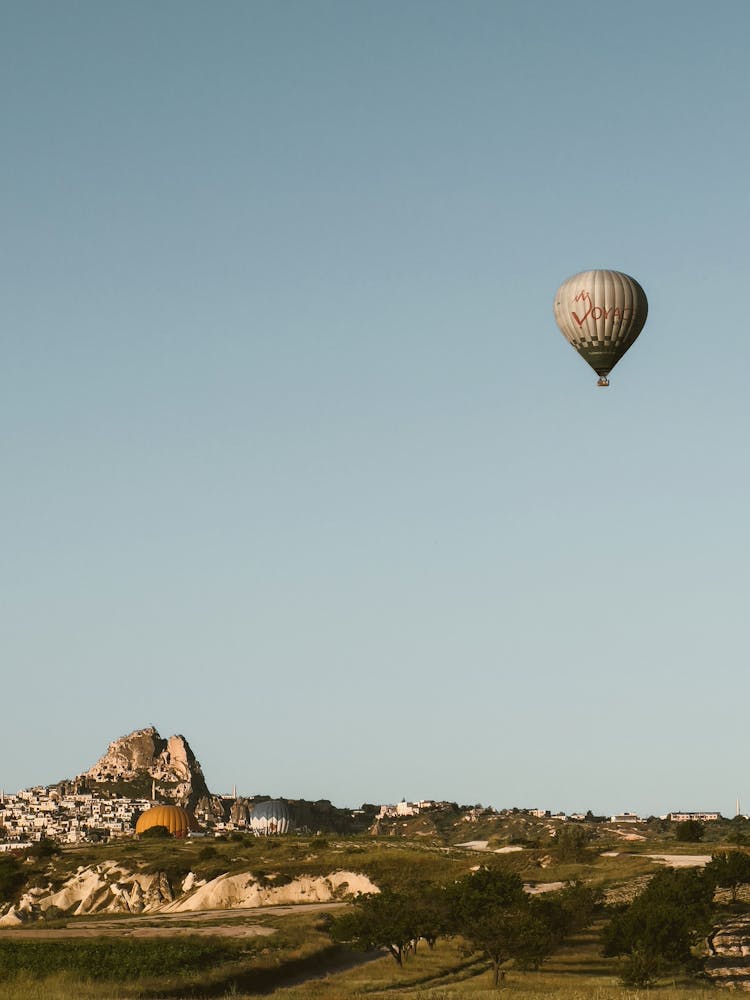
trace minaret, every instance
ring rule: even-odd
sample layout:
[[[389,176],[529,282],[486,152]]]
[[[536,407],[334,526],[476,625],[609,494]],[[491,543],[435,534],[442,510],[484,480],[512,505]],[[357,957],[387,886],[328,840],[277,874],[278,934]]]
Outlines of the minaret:
[[[236,784],[237,783],[233,784],[233,797],[236,801],[237,795],[236,788]]]
[[[152,794],[151,796],[152,800],[156,800],[155,779],[152,778]]]
[[[741,815],[740,806],[740,800],[739,795],[736,800],[736,816],[740,816]]]

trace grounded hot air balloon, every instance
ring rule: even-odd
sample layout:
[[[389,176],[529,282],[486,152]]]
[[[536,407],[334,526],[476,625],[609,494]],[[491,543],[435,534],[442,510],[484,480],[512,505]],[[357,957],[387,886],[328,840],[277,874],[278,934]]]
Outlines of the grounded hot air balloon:
[[[249,817],[249,825],[255,836],[283,835],[291,831],[293,827],[291,812],[286,801],[279,799],[275,800],[266,800],[254,805]]]
[[[152,807],[141,814],[136,823],[135,830],[136,835],[141,835],[151,828],[158,826],[165,827],[171,835],[177,838],[187,837],[190,832],[197,832],[200,828],[192,813],[186,809],[170,804]]]
[[[593,270],[579,273],[566,280],[557,291],[554,304],[554,313],[556,321],[566,339],[599,376],[598,386],[608,386],[610,372],[638,337],[646,321],[649,305],[644,291],[636,280],[626,274],[609,270]]]

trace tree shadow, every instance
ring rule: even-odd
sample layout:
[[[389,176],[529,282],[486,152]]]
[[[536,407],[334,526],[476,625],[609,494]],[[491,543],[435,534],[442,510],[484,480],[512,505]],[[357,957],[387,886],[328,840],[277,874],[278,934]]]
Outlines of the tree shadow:
[[[209,984],[193,983],[188,987],[160,988],[143,992],[143,997],[176,998],[204,998],[223,997],[234,992],[261,995],[269,994],[282,987],[294,986],[363,965],[383,957],[384,951],[355,952],[340,945],[331,945],[308,957],[289,960],[273,968],[251,968],[243,970],[234,970],[219,978],[213,978]]]

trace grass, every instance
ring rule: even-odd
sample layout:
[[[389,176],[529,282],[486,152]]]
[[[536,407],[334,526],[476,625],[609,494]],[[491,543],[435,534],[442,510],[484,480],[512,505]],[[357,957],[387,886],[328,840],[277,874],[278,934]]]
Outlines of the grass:
[[[646,993],[623,988],[618,983],[618,966],[616,960],[602,958],[596,931],[583,932],[564,945],[538,971],[509,970],[502,991],[492,989],[489,970],[480,957],[464,955],[457,940],[440,941],[433,951],[422,945],[401,970],[390,956],[356,955],[332,948],[315,914],[295,914],[288,916],[268,916],[262,923],[278,928],[273,939],[264,938],[253,959],[225,964],[199,977],[170,977],[144,978],[116,984],[97,983],[65,973],[56,973],[40,981],[23,973],[0,984],[1,1000],[69,1000],[73,997],[83,1000],[180,1000],[189,997],[248,999],[261,993],[271,993],[280,1000],[488,1000],[502,996],[522,1000],[708,1000],[717,993],[686,981],[665,984]]]

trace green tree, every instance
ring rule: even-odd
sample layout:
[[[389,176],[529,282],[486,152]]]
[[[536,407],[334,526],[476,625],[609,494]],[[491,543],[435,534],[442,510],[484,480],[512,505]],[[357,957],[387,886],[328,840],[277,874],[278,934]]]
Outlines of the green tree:
[[[556,943],[560,942],[570,934],[591,924],[601,897],[598,892],[580,882],[574,882],[557,892],[545,893],[532,898],[532,909],[547,925]]]
[[[505,976],[505,965],[512,960],[522,967],[537,967],[555,944],[555,935],[549,923],[531,904],[531,898],[524,892],[522,883],[517,876],[497,870],[483,869],[463,878],[452,887],[452,922],[454,930],[462,936],[472,950],[483,953],[489,961],[492,969],[494,986],[498,987]]]
[[[697,843],[702,840],[705,832],[705,826],[699,821],[693,819],[680,822],[677,825],[675,836],[678,841],[683,842]]]
[[[405,897],[385,888],[381,893],[360,896],[354,903],[352,909],[333,920],[329,931],[333,940],[363,951],[386,948],[400,967],[402,966],[408,949],[419,933],[414,917],[405,903]]]
[[[603,932],[604,955],[613,956],[620,955],[633,957],[637,954],[651,956],[660,963],[683,967],[692,964],[691,948],[708,930],[711,922],[713,883],[703,872],[680,869],[660,871],[628,908],[614,916]]]
[[[730,888],[732,903],[736,903],[739,886],[745,884],[750,884],[750,855],[740,851],[732,851],[715,854],[705,869],[706,877],[710,879],[716,887]]]
[[[46,837],[42,836],[39,841],[35,843],[28,849],[27,854],[30,857],[42,860],[48,859],[60,853],[60,849],[54,841]]]
[[[14,856],[4,853],[0,855],[0,903],[10,901],[25,882],[25,875],[18,861]]]
[[[555,837],[554,846],[555,853],[560,861],[577,861],[585,857],[586,849],[592,838],[591,831],[585,826],[574,823],[567,823],[558,829]]]
[[[747,843],[747,830],[748,826],[746,818],[741,815],[736,815],[730,821],[729,839],[736,845],[737,849]]]
[[[423,938],[433,949],[439,937],[449,935],[452,931],[450,894],[446,888],[421,881],[408,884],[398,892],[415,934],[409,948],[416,953],[418,941]]]

